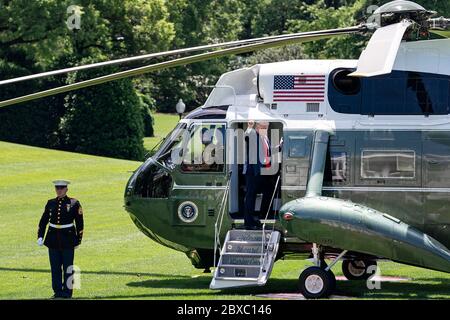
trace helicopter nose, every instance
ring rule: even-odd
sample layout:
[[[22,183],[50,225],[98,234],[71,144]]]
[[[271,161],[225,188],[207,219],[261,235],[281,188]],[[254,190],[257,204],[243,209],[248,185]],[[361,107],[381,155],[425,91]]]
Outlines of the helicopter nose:
[[[129,207],[131,203],[130,202],[130,201],[134,194],[136,194],[136,187],[138,183],[138,180],[141,179],[142,171],[143,168],[145,164],[143,164],[133,172],[126,185],[124,194],[125,206],[125,207]]]
[[[172,184],[172,177],[170,173],[152,161],[148,161],[142,165],[130,178],[125,191],[125,198],[134,198],[134,196],[143,198],[152,199],[152,198],[157,199],[166,198],[169,196]]]

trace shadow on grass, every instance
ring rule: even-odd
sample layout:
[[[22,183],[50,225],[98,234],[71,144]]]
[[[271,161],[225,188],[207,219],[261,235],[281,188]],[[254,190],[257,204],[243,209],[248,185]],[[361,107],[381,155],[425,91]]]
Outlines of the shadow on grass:
[[[167,278],[168,277],[187,278],[191,278],[190,276],[180,275],[160,274],[156,273],[134,272],[109,271],[90,271],[82,270],[82,274],[108,275],[128,276],[151,277],[163,277]],[[18,268],[8,268],[0,267],[0,271],[18,272],[35,273],[50,273],[50,269],[40,269]]]
[[[445,295],[447,299],[450,295],[450,279],[442,278],[428,279],[430,278],[423,278],[412,281],[398,282],[381,282],[381,290],[369,290],[366,285],[366,281],[338,281],[335,295],[353,298],[378,299],[442,299]],[[297,281],[294,279],[270,279],[266,286],[262,287],[254,287],[227,289],[218,291],[202,292],[201,295],[227,295],[231,298],[235,295],[252,295],[286,293],[294,294],[298,292],[297,287]],[[194,278],[178,278],[154,279],[137,282],[128,283],[127,285],[133,287],[139,287],[159,289],[183,289],[204,290],[208,290],[211,277],[204,277]],[[183,296],[183,293],[176,292],[174,293],[165,293],[164,296]],[[189,293],[188,296],[194,293]]]
[[[205,276],[193,277],[186,275],[181,275],[150,273],[111,271],[83,271],[84,274],[131,276],[135,276],[157,278],[148,280],[127,283],[127,286],[138,288],[169,289],[173,289],[178,291],[171,293],[171,292],[130,295],[117,295],[88,297],[90,298],[109,299],[150,298],[172,298],[197,295],[208,296],[219,296],[227,295],[231,300],[235,296],[286,293],[297,293],[297,283],[296,279],[281,279],[273,278],[269,280],[266,286],[262,287],[253,287],[228,289],[217,291],[209,290],[209,284],[211,280],[211,275]],[[368,290],[365,281],[337,281],[337,286],[335,295],[353,298],[376,299],[438,299],[450,297],[450,279],[446,278],[415,278],[414,280],[398,282],[382,282],[380,290]],[[0,267],[0,271],[50,273],[50,269],[5,268]],[[190,290],[190,292],[180,292],[180,289]]]

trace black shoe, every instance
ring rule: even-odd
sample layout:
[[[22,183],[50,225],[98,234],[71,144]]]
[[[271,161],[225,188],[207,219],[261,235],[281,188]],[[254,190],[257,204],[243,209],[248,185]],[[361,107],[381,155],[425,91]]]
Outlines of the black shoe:
[[[64,297],[60,294],[55,294],[49,299],[63,299]]]
[[[246,227],[246,230],[250,230],[254,231],[257,230],[261,230],[262,228],[262,226],[252,225],[254,226]]]
[[[70,293],[63,293],[62,296],[63,299],[72,299],[72,294]]]
[[[255,230],[261,230],[263,225],[262,224],[258,219],[256,222],[255,220],[255,226],[257,229]]]

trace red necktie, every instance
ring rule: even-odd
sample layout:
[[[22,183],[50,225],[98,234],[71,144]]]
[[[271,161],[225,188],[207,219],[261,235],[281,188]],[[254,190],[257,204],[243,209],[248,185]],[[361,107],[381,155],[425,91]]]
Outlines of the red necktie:
[[[268,146],[268,142],[266,138],[267,137],[263,137],[263,148],[265,157],[264,162],[264,167],[270,167],[270,158]]]

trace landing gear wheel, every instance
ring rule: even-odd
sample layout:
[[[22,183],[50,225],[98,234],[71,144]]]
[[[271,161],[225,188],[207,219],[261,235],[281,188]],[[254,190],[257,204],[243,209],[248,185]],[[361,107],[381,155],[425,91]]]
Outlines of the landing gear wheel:
[[[310,299],[314,299],[325,298],[331,295],[335,288],[335,279],[334,274],[330,271],[326,271],[319,267],[314,266],[306,269],[302,272],[299,278],[299,290],[305,298]]]
[[[372,266],[377,266],[377,262],[369,260],[344,260],[342,264],[342,270],[345,277],[349,280],[366,280],[370,278],[374,273],[370,270]]]

